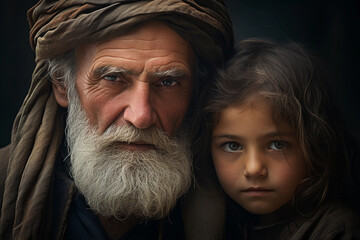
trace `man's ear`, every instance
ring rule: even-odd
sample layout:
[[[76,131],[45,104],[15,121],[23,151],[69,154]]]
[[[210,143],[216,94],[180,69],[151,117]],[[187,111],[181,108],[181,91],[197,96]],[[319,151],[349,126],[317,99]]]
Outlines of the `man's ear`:
[[[60,83],[52,82],[52,87],[55,98],[57,102],[61,107],[66,108],[68,105],[67,93],[67,89],[62,85]]]

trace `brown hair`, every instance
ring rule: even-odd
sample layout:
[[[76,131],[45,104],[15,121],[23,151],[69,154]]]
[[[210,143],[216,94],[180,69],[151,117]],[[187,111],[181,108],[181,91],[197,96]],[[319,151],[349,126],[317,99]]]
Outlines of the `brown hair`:
[[[265,98],[272,106],[273,117],[284,120],[297,130],[297,134],[307,167],[308,178],[299,186],[294,200],[299,211],[306,212],[306,206],[316,207],[326,200],[339,196],[343,188],[347,163],[346,149],[337,120],[337,114],[333,110],[324,81],[328,80],[310,55],[301,47],[295,43],[279,44],[264,40],[249,39],[240,42],[236,47],[233,56],[226,64],[223,70],[219,71],[214,82],[203,95],[196,120],[197,126],[194,130],[194,145],[195,167],[200,185],[213,184],[209,179],[216,178],[211,159],[210,151],[211,131],[216,123],[218,114],[231,104],[244,102],[251,96],[260,96]]]

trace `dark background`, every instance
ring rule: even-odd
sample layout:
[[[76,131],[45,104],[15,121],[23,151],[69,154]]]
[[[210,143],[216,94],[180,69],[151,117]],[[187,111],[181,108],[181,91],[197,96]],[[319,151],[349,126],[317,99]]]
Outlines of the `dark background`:
[[[329,82],[335,92],[343,112],[345,119],[353,132],[360,135],[360,109],[358,105],[360,101],[359,63],[360,51],[360,4],[358,0],[333,1],[305,0],[290,0],[278,1],[260,0],[225,0],[232,18],[236,40],[252,37],[268,38],[277,41],[285,41],[290,40],[300,42],[313,52],[326,60],[334,76],[335,81]],[[34,53],[30,47],[28,34],[29,30],[25,11],[37,2],[32,0],[24,1],[1,1],[0,24],[0,120],[0,147],[7,145],[10,141],[12,123],[20,107],[29,87],[32,73],[34,66]]]
[[[360,5],[359,0],[348,0],[340,1],[330,0],[326,1],[314,0],[285,0],[281,1],[259,0],[226,0],[227,6],[232,17],[236,40],[252,37],[259,37],[271,39],[277,41],[285,41],[290,40],[302,43],[315,54],[325,59],[334,78],[329,84],[335,93],[335,97],[341,107],[342,113],[351,131],[358,136],[360,135],[360,113],[359,109],[360,97],[359,69],[360,43]],[[37,2],[30,0],[17,1],[7,0],[1,1],[0,24],[0,128],[0,147],[7,145],[10,141],[12,123],[29,88],[32,72],[35,65],[34,60],[34,53],[30,47],[28,37],[29,28],[25,11]],[[355,174],[360,170],[358,162],[353,162],[354,166],[352,170]],[[356,183],[360,183],[357,179]]]
[[[315,54],[324,58],[332,71],[335,81],[329,82],[341,107],[344,116],[352,132],[360,136],[360,110],[359,106],[360,100],[359,64],[360,50],[360,0],[329,1],[311,0],[278,0],[274,1],[266,0],[225,0],[232,18],[236,40],[252,37],[263,37],[278,41],[292,40],[302,43]],[[0,147],[7,145],[10,141],[12,123],[18,111],[30,85],[31,76],[34,66],[34,53],[30,47],[28,34],[29,30],[26,15],[26,10],[37,2],[32,0],[14,1],[7,0],[0,3],[0,108]]]

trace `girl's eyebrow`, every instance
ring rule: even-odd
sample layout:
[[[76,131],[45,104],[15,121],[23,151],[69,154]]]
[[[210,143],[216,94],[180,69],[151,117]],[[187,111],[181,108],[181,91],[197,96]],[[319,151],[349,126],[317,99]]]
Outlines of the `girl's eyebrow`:
[[[213,135],[212,139],[213,138],[214,139],[218,139],[225,138],[239,140],[244,139],[240,136],[231,134],[221,134],[219,135]]]
[[[295,133],[291,131],[287,132],[283,131],[273,131],[275,132],[270,132],[263,135],[263,136],[268,138],[275,137],[280,137],[278,136],[285,137],[291,137],[295,135]]]
[[[281,137],[292,137],[296,134],[294,132],[290,132],[274,131],[275,132],[271,132],[263,134],[262,137],[266,138]],[[212,138],[215,139],[224,138],[240,140],[244,138],[243,137],[238,135],[230,134],[221,134],[217,135],[213,135]]]

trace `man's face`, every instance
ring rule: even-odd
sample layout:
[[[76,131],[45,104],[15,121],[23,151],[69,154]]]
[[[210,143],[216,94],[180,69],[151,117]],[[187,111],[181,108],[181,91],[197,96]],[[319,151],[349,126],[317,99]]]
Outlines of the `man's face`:
[[[71,170],[76,186],[85,197],[90,207],[96,212],[105,217],[113,216],[124,219],[130,217],[145,219],[164,217],[176,203],[177,199],[187,191],[191,181],[191,161],[186,133],[181,127],[191,97],[192,87],[194,56],[189,44],[170,28],[160,22],[150,22],[130,33],[105,42],[86,45],[77,49],[77,72],[75,82],[75,90],[70,83],[68,94],[68,113],[66,135],[70,150]],[[57,97],[56,89],[56,85],[54,91]]]
[[[92,126],[96,126],[100,135],[111,125],[132,125],[139,129],[146,129],[154,126],[172,136],[182,123],[190,101],[193,83],[194,54],[189,44],[167,25],[159,22],[150,22],[129,33],[104,42],[81,46],[77,51],[78,64],[76,82],[76,87],[80,101]],[[122,146],[132,150],[147,148],[139,144],[127,144]]]

